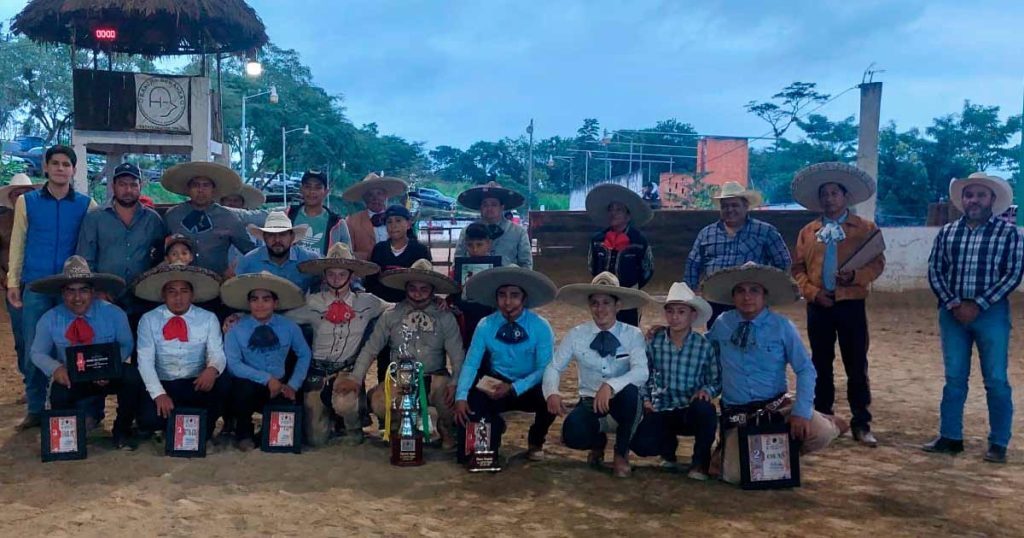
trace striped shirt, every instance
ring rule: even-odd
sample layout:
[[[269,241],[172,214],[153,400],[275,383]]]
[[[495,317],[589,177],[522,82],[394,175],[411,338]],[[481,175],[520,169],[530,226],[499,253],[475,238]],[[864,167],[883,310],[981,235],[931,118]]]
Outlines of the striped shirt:
[[[645,401],[651,401],[656,412],[684,408],[688,406],[693,395],[703,389],[712,399],[721,393],[721,369],[719,361],[709,341],[702,335],[691,331],[684,340],[681,349],[675,346],[666,329],[656,333],[646,348],[650,373],[646,386]]]
[[[983,310],[1003,299],[1020,284],[1022,277],[1022,259],[1024,255],[1024,241],[1016,226],[993,216],[985,224],[972,230],[967,224],[966,216],[942,227],[936,237],[929,259],[929,283],[941,306],[950,309],[968,300],[973,301]]]
[[[696,290],[703,279],[710,274],[718,270],[741,265],[751,261],[764,265],[771,265],[788,273],[792,262],[790,254],[781,236],[775,227],[765,222],[748,217],[745,225],[734,235],[730,237],[723,223],[719,221],[707,226],[700,231],[687,258],[684,279],[689,286]]]

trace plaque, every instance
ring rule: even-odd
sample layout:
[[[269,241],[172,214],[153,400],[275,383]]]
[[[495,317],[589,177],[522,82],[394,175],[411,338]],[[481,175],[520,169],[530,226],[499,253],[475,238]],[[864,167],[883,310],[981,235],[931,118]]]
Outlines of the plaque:
[[[119,344],[115,342],[110,343],[72,346],[67,347],[65,351],[65,364],[72,384],[89,382],[121,379],[123,367]]]
[[[783,422],[776,423],[749,423],[737,427],[741,477],[740,485],[742,489],[774,489],[800,487],[799,448],[801,443],[791,437],[789,424]]]
[[[502,256],[482,256],[480,257],[455,257],[453,262],[454,266],[454,277],[456,281],[460,286],[464,286],[468,279],[475,274],[492,268],[501,266]]]
[[[165,446],[165,454],[172,457],[201,458],[206,457],[207,425],[207,413],[205,409],[191,408],[179,408],[175,407],[172,411],[167,421],[167,426]]]
[[[302,406],[289,404],[270,404],[265,407],[262,414],[261,445],[261,450],[265,452],[282,453],[301,453],[302,443]]]
[[[465,452],[468,456],[468,471],[473,472],[497,472],[501,471],[497,450],[493,449],[493,424],[481,418],[479,421],[469,422],[466,427],[465,444]]]
[[[85,412],[80,410],[50,410],[43,412],[41,428],[41,457],[43,462],[87,459],[86,437]]]

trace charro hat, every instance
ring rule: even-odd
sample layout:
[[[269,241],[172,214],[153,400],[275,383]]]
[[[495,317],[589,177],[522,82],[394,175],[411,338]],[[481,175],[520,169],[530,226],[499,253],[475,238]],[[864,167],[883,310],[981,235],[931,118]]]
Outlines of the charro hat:
[[[841,185],[847,192],[847,203],[851,206],[868,200],[876,191],[876,182],[868,173],[854,166],[839,162],[823,162],[810,165],[802,169],[795,174],[791,187],[792,196],[795,201],[809,210],[817,212],[822,212],[819,200],[819,191],[821,186],[828,183],[835,183]]]
[[[587,308],[589,304],[589,296],[596,294],[603,294],[612,296],[617,298],[621,309],[627,309],[640,308],[653,301],[648,294],[638,289],[620,286],[618,277],[610,272],[602,272],[593,278],[590,284],[571,284],[564,286],[558,290],[556,298],[561,301],[578,307]]]
[[[248,299],[249,293],[254,290],[266,290],[275,294],[278,299],[278,310],[290,310],[303,305],[305,300],[301,289],[293,283],[286,279],[265,271],[258,273],[247,273],[230,278],[221,285],[220,294],[222,302],[229,307],[238,310],[249,310]]]
[[[247,231],[259,240],[263,240],[263,233],[282,233],[292,231],[294,235],[293,243],[297,243],[305,237],[309,230],[309,224],[294,225],[285,212],[279,211],[271,211],[266,219],[263,227],[254,224],[250,224],[246,227]]]
[[[425,282],[432,285],[435,293],[444,294],[450,294],[458,291],[458,285],[450,278],[434,270],[432,263],[424,258],[413,263],[410,268],[400,268],[384,271],[380,277],[381,284],[390,288],[404,290],[407,282],[416,281]]]
[[[63,272],[33,281],[29,286],[30,290],[38,293],[54,295],[59,294],[64,286],[76,283],[89,283],[98,291],[105,292],[112,296],[117,296],[125,286],[124,280],[114,274],[98,273],[93,273],[90,269],[86,260],[81,256],[73,255],[64,262]]]
[[[591,218],[602,226],[608,226],[607,209],[610,203],[615,202],[622,203],[630,213],[632,225],[641,226],[649,222],[653,217],[653,212],[649,204],[642,199],[639,195],[628,188],[614,183],[606,183],[597,185],[589,191],[586,197],[586,211]]]
[[[13,208],[13,205],[9,199],[10,192],[19,188],[27,188],[37,189],[41,188],[44,184],[33,184],[28,175],[23,173],[18,173],[13,175],[8,185],[0,187],[0,206],[11,208]]]
[[[169,191],[188,197],[188,185],[191,180],[198,177],[209,178],[215,185],[213,200],[219,200],[226,195],[239,192],[242,186],[241,177],[232,169],[217,163],[196,161],[176,165],[167,170],[163,175],[161,181],[162,186]]]
[[[496,293],[499,287],[512,285],[521,288],[526,294],[526,301],[525,306],[529,308],[537,308],[553,301],[557,292],[555,284],[545,274],[515,265],[510,265],[488,269],[476,274],[469,278],[464,287],[464,295],[467,300],[497,309]]]
[[[716,207],[719,207],[721,199],[734,198],[742,198],[746,199],[750,208],[758,207],[764,201],[761,193],[755,190],[748,189],[739,183],[734,181],[726,181],[719,189],[719,193],[712,197],[712,201]]]
[[[406,192],[408,186],[405,181],[398,178],[387,176],[383,177],[371,172],[359,182],[351,186],[343,192],[342,198],[347,201],[352,202],[361,202],[366,191],[376,188],[383,189],[387,194],[388,198],[399,196]]]
[[[774,267],[750,262],[741,265],[727,268],[715,272],[708,276],[701,285],[702,295],[709,301],[724,304],[733,304],[732,291],[738,284],[749,282],[760,284],[767,292],[767,304],[774,306],[783,305],[795,302],[800,298],[799,291],[796,283],[788,273]]]
[[[976,172],[971,174],[966,178],[955,179],[951,180],[949,187],[950,200],[956,208],[962,212],[962,193],[967,186],[976,184],[988,187],[995,195],[992,211],[993,215],[999,215],[1005,212],[1013,204],[1013,189],[1003,177],[989,175],[984,172]]]
[[[184,281],[191,284],[193,292],[193,303],[201,303],[217,298],[220,290],[221,278],[215,273],[202,267],[179,264],[162,264],[138,276],[133,285],[135,295],[144,300],[154,302],[162,302],[162,289],[168,282],[177,281]]]
[[[222,199],[225,197],[235,195],[242,197],[244,204],[244,209],[252,210],[261,208],[266,202],[266,196],[262,191],[251,185],[247,184],[243,184],[241,189],[239,192],[226,194]]]
[[[380,268],[377,264],[359,259],[354,256],[347,244],[339,242],[332,245],[324,258],[302,261],[298,266],[301,273],[319,275],[329,268],[336,268],[347,269],[357,276],[365,276],[379,272]]]
[[[503,187],[493,180],[486,184],[473,187],[466,190],[459,194],[458,199],[458,203],[467,208],[474,210],[479,210],[483,199],[488,198],[495,198],[499,200],[506,210],[510,210],[519,207],[525,202],[525,198],[516,191]]]
[[[656,301],[664,305],[671,304],[684,304],[694,309],[698,314],[691,328],[704,328],[712,315],[712,307],[706,300],[701,297],[696,295],[688,285],[684,282],[677,282],[672,284],[667,296],[663,299],[656,299]]]

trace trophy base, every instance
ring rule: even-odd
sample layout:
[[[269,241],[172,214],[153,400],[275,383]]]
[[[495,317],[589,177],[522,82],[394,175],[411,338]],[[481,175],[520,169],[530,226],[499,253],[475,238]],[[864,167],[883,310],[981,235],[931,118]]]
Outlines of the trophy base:
[[[502,470],[497,452],[475,452],[470,455],[467,467],[470,472],[485,472],[494,473]]]
[[[401,467],[418,466],[425,464],[423,456],[423,437],[422,433],[418,432],[410,437],[404,437],[396,436],[391,439],[391,453],[390,464]]]

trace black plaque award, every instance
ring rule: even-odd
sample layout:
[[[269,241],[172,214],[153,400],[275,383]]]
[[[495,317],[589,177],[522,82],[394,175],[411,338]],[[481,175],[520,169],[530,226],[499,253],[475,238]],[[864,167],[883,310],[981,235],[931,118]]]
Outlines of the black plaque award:
[[[43,462],[87,459],[86,439],[85,412],[80,410],[50,410],[43,412],[41,428],[41,458]]]
[[[750,490],[800,487],[799,448],[800,442],[790,437],[790,426],[784,422],[759,423],[749,422],[744,425],[738,426],[737,439],[739,447],[741,479],[740,488]]]
[[[110,343],[70,346],[65,349],[65,364],[72,384],[78,383],[109,380],[117,380],[121,378],[123,366],[119,343],[114,342]]]
[[[497,472],[501,471],[497,450],[493,448],[493,425],[481,417],[478,421],[469,422],[466,427],[465,444],[465,450],[468,457],[468,471],[473,472]]]
[[[261,450],[265,452],[278,453],[301,453],[302,443],[302,406],[290,404],[268,404],[264,409],[262,414],[261,445]]]
[[[165,445],[165,454],[172,457],[201,458],[206,457],[207,417],[206,409],[188,408],[174,408],[168,418]]]
[[[488,269],[501,266],[502,256],[481,256],[479,257],[455,257],[453,261],[454,269],[454,277],[456,281],[460,286],[465,285],[466,281],[473,275]]]

